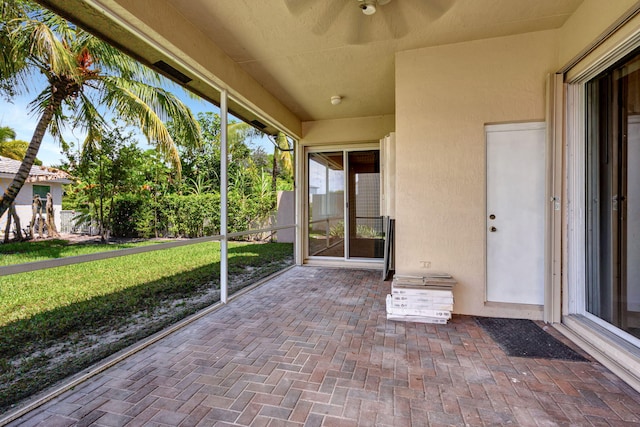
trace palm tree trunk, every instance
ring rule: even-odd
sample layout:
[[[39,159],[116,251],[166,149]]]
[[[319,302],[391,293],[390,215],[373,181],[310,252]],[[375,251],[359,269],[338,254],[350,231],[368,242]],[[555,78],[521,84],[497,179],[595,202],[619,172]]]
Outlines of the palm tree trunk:
[[[60,237],[55,224],[54,207],[52,195],[49,193],[47,193],[47,198],[46,209],[48,237],[50,238],[55,237]]]
[[[5,243],[9,242],[10,238],[9,237],[11,229],[12,217],[11,213],[10,212],[7,214],[6,225],[4,235],[4,243]]]
[[[25,182],[28,177],[37,155],[44,136],[56,110],[60,107],[63,97],[62,93],[56,92],[52,98],[52,102],[45,108],[43,113],[39,120],[23,160],[18,171],[10,185],[9,185],[0,199],[0,218],[6,212],[14,201]]]
[[[15,207],[15,203],[12,203],[9,209],[9,211],[8,215],[13,216],[16,231],[15,236],[16,237],[18,241],[23,241],[24,239],[22,235],[20,219],[16,211]]]
[[[29,226],[29,232],[30,234],[29,239],[35,239],[35,227],[37,215],[37,211],[38,209],[37,204],[39,201],[39,199],[35,197],[33,198],[31,208],[32,206],[32,215],[31,220]]]
[[[14,226],[15,230],[14,235],[14,240],[19,241],[23,240],[21,229],[20,221],[15,209],[15,203],[12,203],[9,208],[7,214],[7,218],[5,231],[4,242],[5,243],[9,242],[10,240],[9,236],[11,232],[11,228],[12,220],[13,219]]]

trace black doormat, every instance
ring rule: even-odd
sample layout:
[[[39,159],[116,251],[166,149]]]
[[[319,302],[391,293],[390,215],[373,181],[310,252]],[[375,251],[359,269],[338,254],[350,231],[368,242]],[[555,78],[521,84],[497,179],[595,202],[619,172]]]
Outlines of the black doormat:
[[[559,359],[577,361],[588,361],[584,357],[562,343],[539,327],[537,324],[530,320],[522,319],[508,319],[498,318],[476,317],[475,320],[494,340],[505,352],[508,356],[517,357],[543,358],[550,359]]]

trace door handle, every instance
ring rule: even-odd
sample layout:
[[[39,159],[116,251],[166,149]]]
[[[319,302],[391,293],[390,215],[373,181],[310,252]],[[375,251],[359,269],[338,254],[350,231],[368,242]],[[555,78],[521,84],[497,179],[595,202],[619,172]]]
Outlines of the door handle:
[[[498,229],[494,226],[492,226],[491,228],[490,226],[490,231],[492,232],[496,232],[497,230]]]

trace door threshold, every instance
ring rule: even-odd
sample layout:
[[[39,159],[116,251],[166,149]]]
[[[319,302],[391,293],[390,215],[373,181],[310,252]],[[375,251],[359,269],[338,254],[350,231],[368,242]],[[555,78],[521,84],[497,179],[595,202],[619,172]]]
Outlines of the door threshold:
[[[349,269],[362,269],[383,270],[384,262],[382,259],[378,260],[360,260],[328,259],[306,259],[303,264],[309,266],[329,267],[333,267]]]

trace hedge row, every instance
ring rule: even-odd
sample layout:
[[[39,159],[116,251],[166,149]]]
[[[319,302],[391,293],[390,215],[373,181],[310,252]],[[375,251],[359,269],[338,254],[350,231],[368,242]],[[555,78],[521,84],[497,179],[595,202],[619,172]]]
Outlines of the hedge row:
[[[118,237],[199,237],[218,234],[220,221],[220,194],[209,194],[187,195],[172,194],[153,199],[135,194],[126,194],[117,196],[113,203],[110,216],[111,234]],[[228,214],[228,232],[234,232],[264,227],[267,223],[270,215],[271,203],[264,203],[233,191],[229,193]]]

